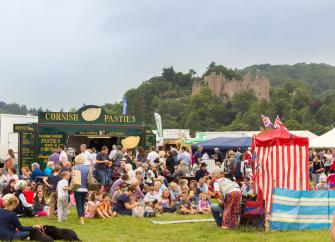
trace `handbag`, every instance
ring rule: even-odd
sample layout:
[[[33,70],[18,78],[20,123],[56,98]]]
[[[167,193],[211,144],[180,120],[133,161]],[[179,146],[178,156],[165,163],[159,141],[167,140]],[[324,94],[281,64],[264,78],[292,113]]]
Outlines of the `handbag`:
[[[71,174],[71,181],[70,188],[69,186],[70,191],[74,192],[75,191],[81,186],[81,172],[78,170],[77,170],[76,166],[75,166]]]
[[[87,179],[87,187],[89,191],[97,191],[100,187],[100,185],[96,178],[94,177],[93,172],[93,168],[90,168],[88,172]]]

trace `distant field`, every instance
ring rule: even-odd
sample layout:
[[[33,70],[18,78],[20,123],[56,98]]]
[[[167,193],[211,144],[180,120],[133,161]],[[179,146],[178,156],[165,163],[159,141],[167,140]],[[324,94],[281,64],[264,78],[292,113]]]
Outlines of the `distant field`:
[[[217,227],[213,222],[164,225],[155,225],[151,223],[151,220],[167,221],[172,220],[193,219],[210,218],[210,216],[197,215],[195,216],[184,216],[173,214],[165,214],[155,218],[141,219],[129,217],[117,217],[110,220],[93,219],[87,220],[85,225],[79,225],[75,212],[72,208],[68,221],[58,225],[57,220],[49,220],[45,218],[20,219],[24,225],[29,225],[41,223],[55,225],[61,227],[74,229],[82,240],[86,242],[98,242],[115,241],[120,242],[127,241],[131,242],[138,241],[150,241],[154,242],[173,241],[179,242],[193,241],[227,241],[231,242],[240,241],[262,241],[291,242],[295,241],[304,242],[316,242],[331,241],[329,231],[312,231],[290,232],[259,232],[251,231],[243,232],[241,228],[237,231],[224,231]]]

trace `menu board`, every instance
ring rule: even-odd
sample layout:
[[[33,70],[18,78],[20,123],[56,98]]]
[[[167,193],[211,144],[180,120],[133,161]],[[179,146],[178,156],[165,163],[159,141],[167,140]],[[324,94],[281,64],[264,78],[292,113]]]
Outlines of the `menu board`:
[[[20,140],[19,149],[19,157],[20,167],[25,166],[31,167],[30,166],[34,161],[35,154],[34,149],[34,140],[35,142],[34,135],[34,129],[30,126],[27,124],[15,124],[14,127],[14,131],[19,133]]]
[[[53,150],[58,148],[60,144],[64,144],[65,142],[65,134],[61,133],[53,134],[44,134],[40,133],[42,134],[38,134],[38,161],[40,165],[44,167],[48,160],[49,155],[53,154]]]

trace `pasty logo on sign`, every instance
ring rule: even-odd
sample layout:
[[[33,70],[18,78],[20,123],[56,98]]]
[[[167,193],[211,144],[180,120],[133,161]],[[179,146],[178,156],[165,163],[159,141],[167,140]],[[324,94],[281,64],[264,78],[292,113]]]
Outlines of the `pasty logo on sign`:
[[[100,117],[102,110],[101,108],[89,108],[87,109],[81,113],[84,120],[87,121],[96,121]]]

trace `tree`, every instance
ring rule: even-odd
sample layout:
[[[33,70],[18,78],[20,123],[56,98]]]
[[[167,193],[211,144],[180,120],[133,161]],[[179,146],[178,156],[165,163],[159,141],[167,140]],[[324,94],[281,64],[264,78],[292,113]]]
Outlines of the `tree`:
[[[174,78],[175,78],[175,74],[176,74],[172,66],[171,66],[167,68],[163,68],[163,70],[162,77],[166,80],[172,82],[173,82]]]
[[[254,92],[251,90],[247,90],[242,92],[241,92],[234,95],[231,101],[232,107],[232,111],[236,113],[240,111],[243,113],[247,112],[253,102],[257,101],[257,99]]]

